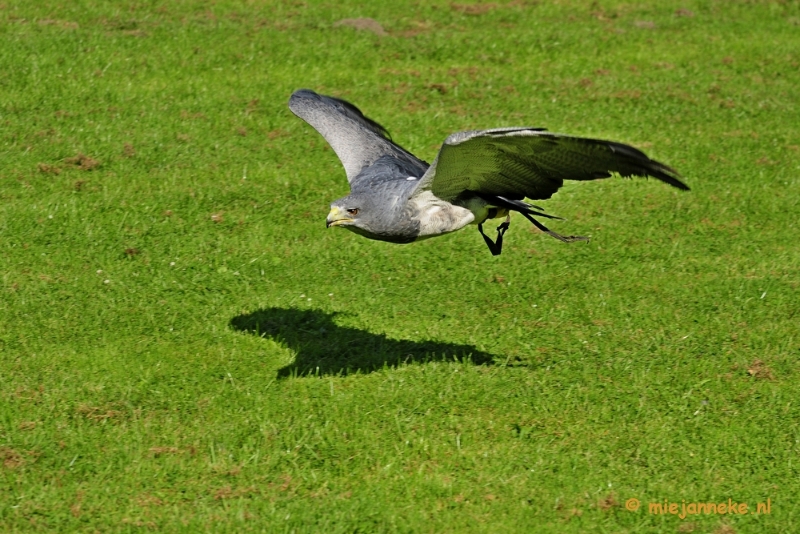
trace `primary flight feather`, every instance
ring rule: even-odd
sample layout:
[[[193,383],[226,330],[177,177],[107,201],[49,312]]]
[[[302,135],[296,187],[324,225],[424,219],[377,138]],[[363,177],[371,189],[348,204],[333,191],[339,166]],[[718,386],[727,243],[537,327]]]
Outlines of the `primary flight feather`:
[[[523,200],[548,200],[568,180],[591,180],[610,177],[614,173],[624,177],[639,176],[656,178],[682,190],[689,190],[675,170],[650,158],[631,146],[615,142],[575,137],[547,132],[540,128],[504,128],[459,132],[448,136],[431,166],[392,141],[385,129],[347,101],[302,89],[293,93],[288,104],[291,111],[315,128],[331,146],[345,168],[351,191],[350,195],[332,202],[326,226],[340,226],[371,239],[400,243],[406,243],[455,231],[475,223],[493,255],[500,254],[511,211],[519,212],[541,230],[562,241],[585,240],[579,236],[563,236],[549,230],[536,217],[556,218]],[[483,231],[482,225],[488,218],[506,217],[494,242]]]

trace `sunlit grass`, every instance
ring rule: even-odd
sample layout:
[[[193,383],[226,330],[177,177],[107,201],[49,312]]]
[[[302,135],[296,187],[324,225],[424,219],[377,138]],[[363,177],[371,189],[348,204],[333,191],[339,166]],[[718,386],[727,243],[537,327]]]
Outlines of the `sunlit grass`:
[[[0,10],[0,395],[0,525],[4,531],[208,531],[767,532],[798,530],[798,355],[800,147],[798,6],[791,3],[609,2],[458,4],[149,3],[6,2]],[[592,236],[592,242],[564,245],[514,219],[501,256],[492,258],[475,229],[405,246],[374,242],[323,226],[329,202],[348,192],[342,167],[319,135],[287,111],[288,96],[300,86],[346,98],[389,129],[396,141],[430,162],[446,135],[461,129],[522,125],[631,143],[682,172],[693,191],[684,194],[654,181],[620,179],[568,185],[545,206],[568,221],[552,223],[557,232]],[[654,516],[648,502],[767,502],[770,515]],[[385,28],[384,36],[335,22],[371,16]],[[630,497],[644,503],[636,513],[624,509]]]

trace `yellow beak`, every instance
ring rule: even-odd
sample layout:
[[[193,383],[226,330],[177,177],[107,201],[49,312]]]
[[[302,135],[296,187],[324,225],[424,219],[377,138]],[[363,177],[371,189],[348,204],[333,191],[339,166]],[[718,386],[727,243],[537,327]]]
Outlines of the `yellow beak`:
[[[337,226],[353,222],[353,219],[348,216],[344,213],[337,207],[333,207],[327,217],[326,222],[326,227]]]

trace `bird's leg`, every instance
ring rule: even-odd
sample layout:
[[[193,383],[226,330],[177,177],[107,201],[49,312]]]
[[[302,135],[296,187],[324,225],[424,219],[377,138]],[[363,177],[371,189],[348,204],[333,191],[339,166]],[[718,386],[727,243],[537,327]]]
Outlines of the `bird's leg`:
[[[479,232],[480,232],[493,256],[500,255],[502,250],[503,236],[505,232],[509,227],[510,223],[510,214],[504,222],[500,224],[497,228],[498,235],[496,241],[493,241],[484,233],[481,222],[478,226]]]
[[[482,222],[478,226],[479,231],[493,256],[500,255],[502,248],[502,236],[498,231],[498,237],[497,242],[492,241],[484,232],[482,226]]]

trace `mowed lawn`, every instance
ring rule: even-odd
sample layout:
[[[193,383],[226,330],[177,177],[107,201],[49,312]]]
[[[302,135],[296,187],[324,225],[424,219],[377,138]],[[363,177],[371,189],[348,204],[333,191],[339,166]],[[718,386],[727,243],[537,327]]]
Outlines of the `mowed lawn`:
[[[0,8],[0,531],[11,532],[445,532],[783,533],[800,531],[800,95],[800,6],[797,2],[669,1],[458,2],[50,1],[5,0]],[[389,129],[395,141],[430,162],[446,136],[458,130],[521,125],[630,143],[680,171],[693,190],[684,193],[654,180],[609,180],[567,185],[543,206],[568,220],[550,222],[556,232],[592,236],[590,243],[561,244],[514,217],[501,256],[492,257],[475,228],[405,246],[370,241],[324,224],[329,202],[348,193],[344,170],[322,138],[286,108],[291,91],[304,87],[346,98]]]

